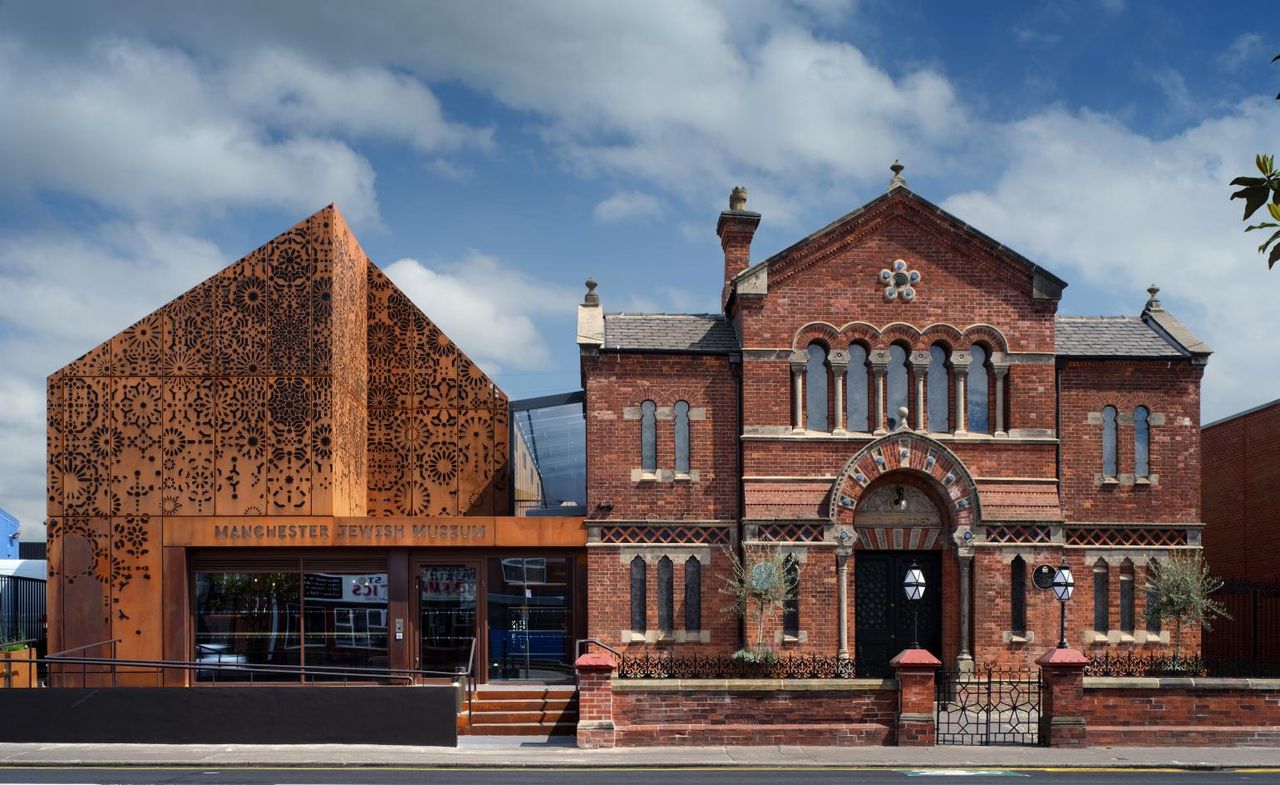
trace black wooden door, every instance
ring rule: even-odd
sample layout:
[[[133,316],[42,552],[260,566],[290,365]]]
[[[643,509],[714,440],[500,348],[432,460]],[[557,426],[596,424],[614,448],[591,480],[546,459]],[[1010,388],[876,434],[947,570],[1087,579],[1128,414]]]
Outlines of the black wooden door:
[[[923,599],[918,602],[919,644],[941,659],[941,606],[940,553],[936,551],[858,551],[855,558],[855,665],[859,675],[870,677],[888,677],[893,675],[889,663],[894,656],[913,642],[913,603],[907,600],[903,587],[903,580],[913,561],[918,563],[926,579],[926,590]]]

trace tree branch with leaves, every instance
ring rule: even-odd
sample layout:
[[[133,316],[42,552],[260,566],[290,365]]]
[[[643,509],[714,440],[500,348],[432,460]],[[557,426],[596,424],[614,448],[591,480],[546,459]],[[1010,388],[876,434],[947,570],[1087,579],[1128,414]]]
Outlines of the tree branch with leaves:
[[[1276,169],[1274,155],[1258,154],[1254,160],[1260,176],[1256,177],[1248,176],[1236,177],[1230,184],[1241,188],[1232,194],[1232,199],[1243,199],[1245,203],[1243,220],[1248,221],[1259,209],[1265,205],[1273,221],[1266,221],[1246,227],[1245,231],[1272,231],[1271,235],[1258,247],[1258,252],[1268,254],[1268,269],[1272,268],[1280,258],[1280,172]],[[1280,61],[1279,54],[1271,62]],[[1280,101],[1280,93],[1275,97]]]
[[[745,547],[741,557],[731,549],[727,549],[732,571],[724,577],[725,585],[720,591],[732,598],[730,610],[743,620],[752,622],[755,627],[755,641],[750,650],[738,653],[744,658],[754,661],[777,658],[772,649],[765,641],[765,628],[768,617],[783,610],[787,601],[794,596],[798,588],[796,575],[788,568],[788,554],[778,547],[754,545]]]
[[[1224,606],[1210,596],[1224,585],[1221,579],[1210,575],[1208,565],[1198,551],[1193,555],[1175,553],[1149,572],[1146,588],[1148,599],[1145,615],[1149,626],[1167,620],[1175,623],[1172,639],[1174,649],[1173,664],[1176,670],[1180,660],[1183,627],[1197,626],[1205,630],[1211,629],[1211,621],[1218,618],[1230,618]]]

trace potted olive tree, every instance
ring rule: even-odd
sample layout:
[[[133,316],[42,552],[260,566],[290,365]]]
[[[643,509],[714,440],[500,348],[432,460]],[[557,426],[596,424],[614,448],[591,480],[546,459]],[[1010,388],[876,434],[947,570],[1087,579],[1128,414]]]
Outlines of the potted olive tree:
[[[776,616],[782,612],[787,601],[797,591],[797,578],[789,568],[787,554],[779,548],[771,546],[747,546],[741,556],[727,548],[732,569],[725,582],[722,592],[732,597],[731,611],[754,627],[755,641],[748,647],[735,652],[734,659],[746,663],[769,665],[777,661],[777,655],[765,636],[766,623],[770,616]]]
[[[0,643],[0,687],[11,688],[23,688],[34,687],[34,651],[24,642]]]
[[[1209,574],[1209,568],[1198,551],[1195,555],[1175,553],[1149,572],[1147,583],[1147,600],[1146,617],[1150,627],[1168,620],[1173,623],[1172,635],[1173,657],[1169,666],[1162,675],[1184,675],[1191,665],[1182,656],[1182,635],[1184,627],[1197,625],[1203,630],[1211,629],[1212,619],[1229,617],[1224,607],[1210,596],[1224,584],[1222,580]]]

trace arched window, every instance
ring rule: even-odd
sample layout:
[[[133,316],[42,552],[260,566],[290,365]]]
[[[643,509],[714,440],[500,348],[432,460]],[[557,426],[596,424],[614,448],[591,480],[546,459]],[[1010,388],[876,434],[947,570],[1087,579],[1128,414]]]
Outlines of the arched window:
[[[906,363],[907,351],[896,344],[890,346],[889,351],[890,359],[887,372],[887,417],[889,430],[895,430],[900,424],[899,409],[908,405],[908,383]]]
[[[684,626],[687,631],[698,632],[701,628],[701,564],[696,556],[690,556],[685,562],[684,591]]]
[[[642,461],[641,465],[642,471],[651,473],[656,472],[657,467],[656,420],[656,403],[651,400],[645,400],[641,406],[641,435]]]
[[[635,633],[642,633],[646,631],[646,564],[643,558],[638,555],[630,562],[630,601],[631,631]]]
[[[787,555],[785,562],[785,578],[788,591],[783,608],[783,630],[784,636],[798,638],[800,629],[799,599],[799,563],[794,555]]]
[[[1135,409],[1134,418],[1134,473],[1137,478],[1147,478],[1149,474],[1149,410],[1144,406],[1139,406]]]
[[[690,450],[689,413],[690,407],[688,403],[682,400],[677,402],[674,408],[674,436],[675,458],[675,472],[683,474],[688,474],[690,470]]]
[[[1093,585],[1094,593],[1093,600],[1094,622],[1094,631],[1104,633],[1109,631],[1109,569],[1107,563],[1100,558],[1093,567]]]
[[[1115,478],[1117,471],[1117,459],[1116,455],[1117,449],[1116,419],[1117,411],[1114,406],[1108,405],[1103,410],[1102,452],[1103,456],[1103,474],[1105,478]]]
[[[1015,634],[1025,637],[1026,629],[1026,561],[1019,555],[1012,560],[1010,574],[1011,623],[1010,630]]]
[[[976,345],[971,348],[971,362],[969,367],[967,387],[967,430],[972,433],[987,433],[991,430],[989,424],[987,351],[983,347]]]
[[[1153,583],[1158,577],[1160,567],[1159,562],[1153,559],[1148,564],[1146,571],[1147,586],[1145,600],[1145,627],[1148,632],[1159,635],[1161,628],[1161,618],[1157,615],[1152,615],[1151,610],[1155,605],[1156,592]]]
[[[947,367],[947,352],[942,346],[935,344],[930,349],[930,360],[926,375],[928,428],[929,432],[950,432],[949,414],[949,373]]]
[[[850,344],[849,349],[849,359],[846,384],[847,404],[847,431],[866,432],[870,431],[868,420],[868,404],[869,376],[867,366],[867,349],[859,344]]]
[[[828,382],[827,351],[822,345],[814,343],[809,345],[807,355],[805,399],[806,411],[806,429],[816,431],[829,431],[828,418]]]
[[[669,557],[664,555],[658,562],[658,626],[660,631],[666,633],[671,632],[674,628],[674,573],[673,562]]]
[[[1120,602],[1119,613],[1120,628],[1122,632],[1132,634],[1135,628],[1135,570],[1133,562],[1127,558],[1121,563],[1119,578],[1119,598]]]

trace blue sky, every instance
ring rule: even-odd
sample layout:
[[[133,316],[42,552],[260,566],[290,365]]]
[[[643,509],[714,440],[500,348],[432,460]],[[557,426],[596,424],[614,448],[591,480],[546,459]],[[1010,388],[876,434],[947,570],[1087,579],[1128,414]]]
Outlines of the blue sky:
[[[1203,384],[1205,421],[1280,396],[1280,351],[1270,339],[1280,272],[1268,274],[1225,183],[1250,169],[1255,152],[1280,150],[1280,66],[1271,66],[1280,16],[1262,4],[1098,0],[970,4],[869,0],[609,3],[563,0],[539,3],[5,3],[0,10],[0,166],[0,502],[20,516],[34,537],[43,514],[43,379],[48,373],[332,200],[347,214],[367,252],[517,398],[573,389],[578,381],[572,317],[586,276],[595,275],[608,310],[707,311],[717,307],[721,263],[713,226],[732,185],[746,185],[763,219],[752,258],[763,258],[884,191],[893,159],[902,158],[911,188],[1069,280],[1061,313],[1138,313],[1154,280],[1166,305],[1217,348]]]

